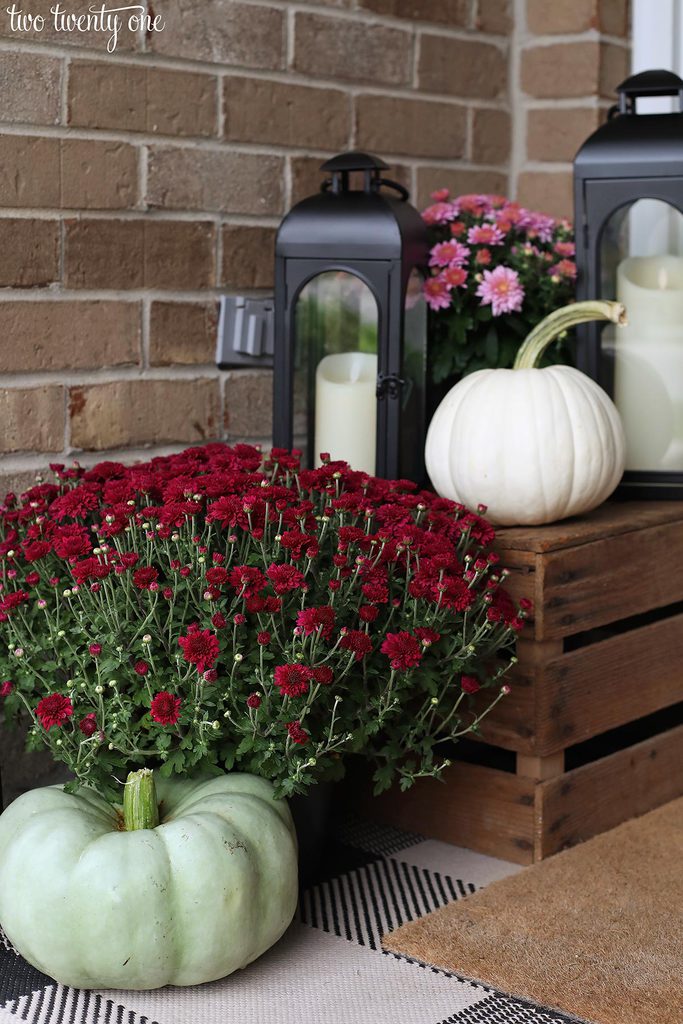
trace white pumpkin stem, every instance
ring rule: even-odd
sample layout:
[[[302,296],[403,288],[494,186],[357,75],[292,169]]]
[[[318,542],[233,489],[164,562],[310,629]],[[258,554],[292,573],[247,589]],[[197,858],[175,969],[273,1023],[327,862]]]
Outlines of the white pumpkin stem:
[[[148,768],[144,768],[137,771],[129,773],[124,787],[123,808],[124,823],[126,831],[155,828],[159,823],[159,811],[153,772]]]
[[[607,320],[624,327],[627,323],[626,309],[621,303],[611,301],[589,300],[567,305],[546,316],[528,335],[518,351],[514,364],[512,369],[522,369],[535,368],[547,347],[563,332],[581,323],[599,320]]]

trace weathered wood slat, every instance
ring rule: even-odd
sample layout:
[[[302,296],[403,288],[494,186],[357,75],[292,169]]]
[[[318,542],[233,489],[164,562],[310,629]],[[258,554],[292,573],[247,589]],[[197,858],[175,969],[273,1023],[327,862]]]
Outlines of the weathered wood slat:
[[[536,602],[534,629],[536,639],[546,639],[571,635],[683,600],[683,522],[676,521],[634,533],[625,533],[618,536],[573,548],[551,552],[541,557],[536,575],[543,599]]]
[[[538,753],[545,755],[640,718],[683,700],[683,614],[679,614],[560,656],[543,666],[535,691],[536,703],[535,734]]]
[[[363,795],[354,808],[374,820],[522,864],[531,864],[533,856],[534,802],[535,782],[514,774],[476,765],[456,763],[444,771],[442,784],[432,779],[421,779],[403,794],[395,787],[378,797]]]
[[[496,545],[501,553],[501,558],[505,560],[504,552],[510,549],[517,553],[526,552],[544,553],[589,543],[598,540],[674,521],[683,521],[683,501],[642,502],[608,502],[587,515],[544,526],[498,528],[496,536]]]
[[[557,778],[538,784],[536,791],[534,859],[539,860],[618,825],[632,817],[641,815],[683,794],[683,725],[669,731],[569,772]]]

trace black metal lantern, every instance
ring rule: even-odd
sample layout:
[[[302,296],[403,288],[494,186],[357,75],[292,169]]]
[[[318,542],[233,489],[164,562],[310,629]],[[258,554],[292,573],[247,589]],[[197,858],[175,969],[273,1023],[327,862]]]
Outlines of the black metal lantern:
[[[583,144],[574,161],[577,298],[619,299],[625,305],[629,322],[626,328],[602,330],[599,324],[586,324],[577,330],[579,367],[611,393],[624,421],[627,441],[626,470],[620,491],[623,495],[648,498],[683,497],[683,80],[670,71],[654,70],[633,75],[618,87],[618,103],[610,112],[609,119]],[[638,98],[676,96],[676,113],[642,113],[636,109]]]
[[[302,449],[304,466],[318,465],[321,452],[348,461],[351,466],[386,478],[404,477],[421,482],[424,476],[423,453],[426,425],[427,310],[421,289],[428,251],[426,228],[418,212],[410,205],[407,189],[380,176],[387,166],[381,159],[353,151],[325,162],[320,170],[329,174],[318,194],[299,202],[283,220],[276,239],[274,374],[274,445]],[[361,188],[352,188],[353,176],[361,178]]]

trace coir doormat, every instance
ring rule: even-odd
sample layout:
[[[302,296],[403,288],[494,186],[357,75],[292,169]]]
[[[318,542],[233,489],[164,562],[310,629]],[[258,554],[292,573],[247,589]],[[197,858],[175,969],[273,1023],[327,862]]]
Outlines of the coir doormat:
[[[670,1024],[683,1020],[683,799],[679,799],[583,844],[493,884],[462,901],[445,906],[384,936],[383,948],[465,976],[599,1024]]]

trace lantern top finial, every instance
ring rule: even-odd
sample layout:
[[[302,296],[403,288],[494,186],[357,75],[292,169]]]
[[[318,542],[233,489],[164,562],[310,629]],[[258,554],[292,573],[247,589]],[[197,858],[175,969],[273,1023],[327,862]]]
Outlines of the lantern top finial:
[[[325,172],[345,172],[375,170],[387,170],[390,166],[380,158],[358,151],[349,151],[336,156],[323,163],[320,169]]]

